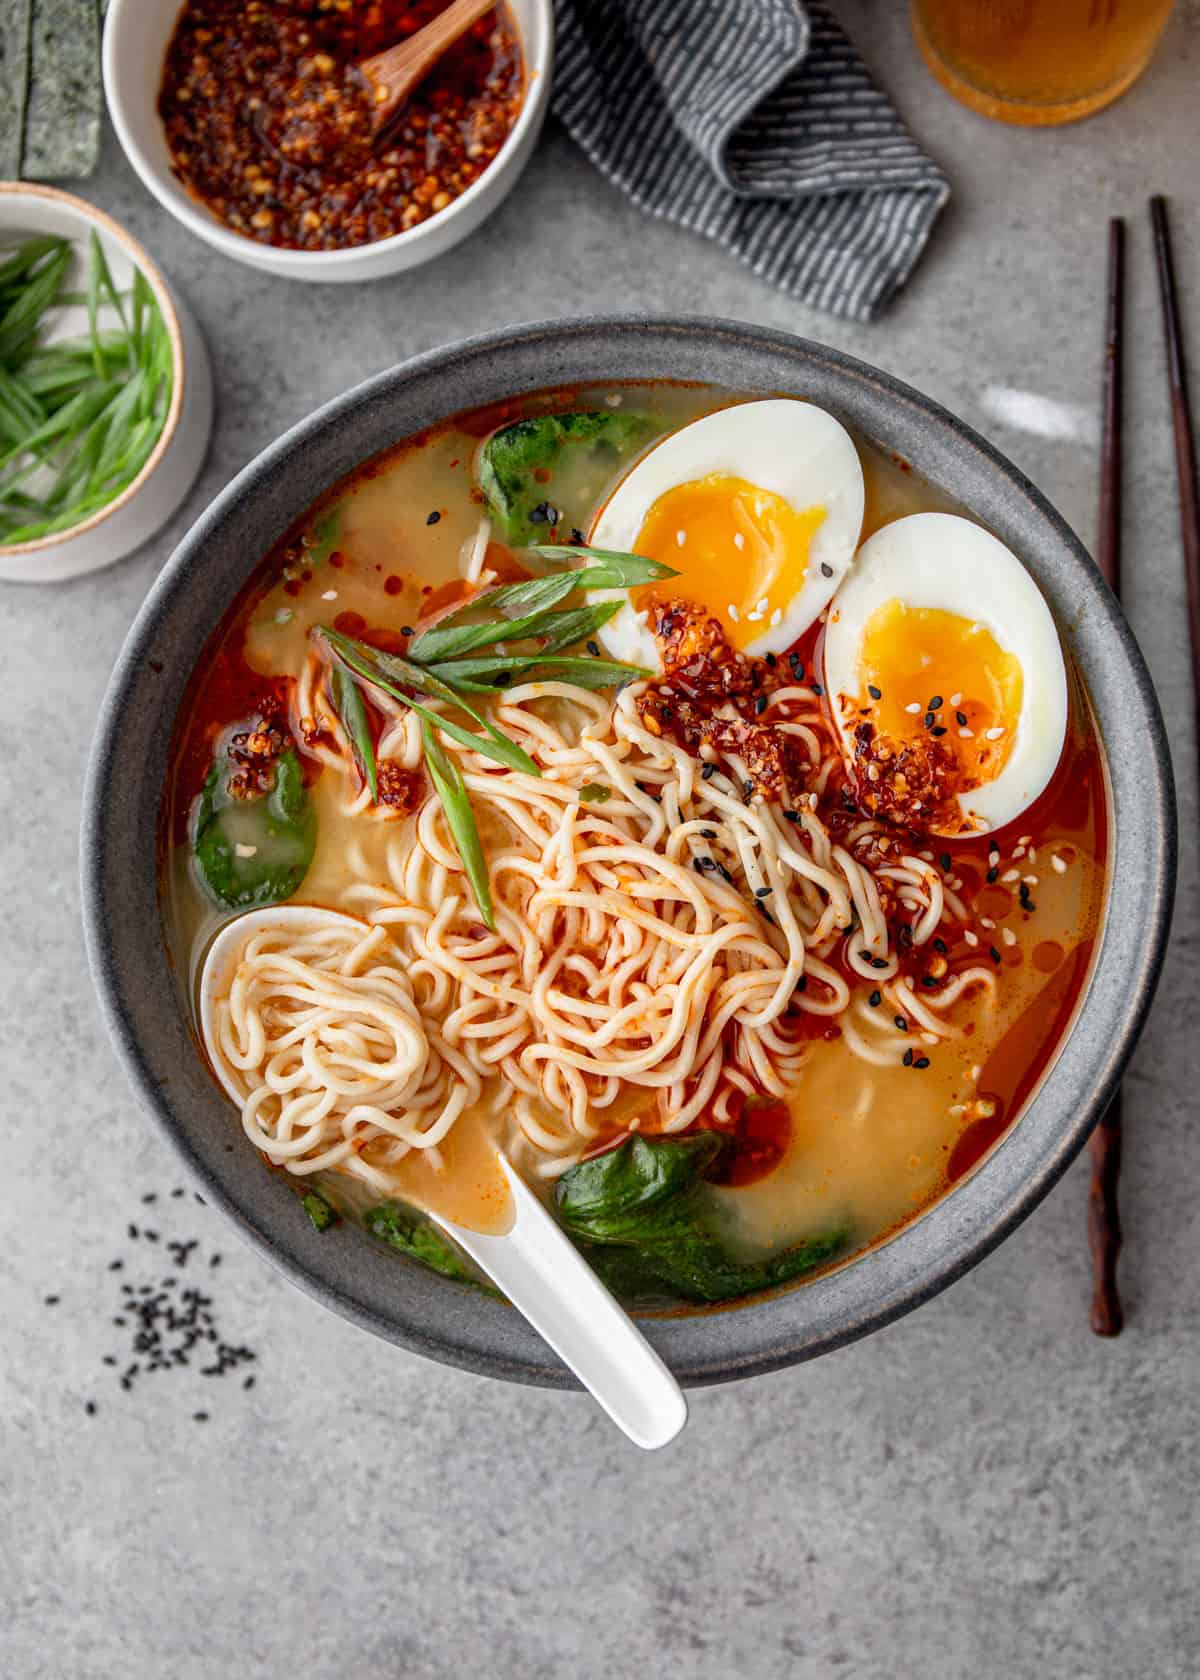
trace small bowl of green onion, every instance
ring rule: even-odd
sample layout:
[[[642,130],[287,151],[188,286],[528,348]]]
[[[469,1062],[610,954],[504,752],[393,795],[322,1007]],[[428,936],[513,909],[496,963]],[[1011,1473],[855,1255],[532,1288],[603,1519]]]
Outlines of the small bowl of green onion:
[[[212,376],[200,330],[143,249],[109,217],[71,194],[21,183],[0,183],[0,579],[37,582],[59,581],[109,565],[148,541],[177,509],[197,477],[207,446],[212,420]]]

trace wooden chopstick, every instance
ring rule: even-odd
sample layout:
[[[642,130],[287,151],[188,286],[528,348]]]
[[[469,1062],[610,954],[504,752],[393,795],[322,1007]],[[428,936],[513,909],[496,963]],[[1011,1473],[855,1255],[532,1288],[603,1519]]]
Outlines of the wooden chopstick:
[[[1166,199],[1159,194],[1149,201],[1159,279],[1167,360],[1168,385],[1173,421],[1194,686],[1198,727],[1200,723],[1200,491],[1179,304],[1175,276]]]
[[[1105,352],[1103,368],[1101,478],[1096,560],[1106,580],[1120,598],[1121,562],[1122,455],[1125,228],[1123,218],[1113,218],[1109,224]],[[1089,1141],[1092,1166],[1088,1205],[1088,1231],[1094,1278],[1090,1322],[1095,1334],[1115,1337],[1123,1327],[1123,1313],[1117,1285],[1116,1268],[1122,1240],[1118,1195],[1122,1142],[1122,1095],[1119,1088]]]

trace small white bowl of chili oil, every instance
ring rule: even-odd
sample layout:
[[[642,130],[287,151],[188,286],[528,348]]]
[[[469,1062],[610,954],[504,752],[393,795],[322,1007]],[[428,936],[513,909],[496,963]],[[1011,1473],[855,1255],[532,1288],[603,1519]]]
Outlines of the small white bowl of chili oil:
[[[124,151],[149,191],[185,226],[228,256],[274,274],[311,281],[356,282],[415,267],[441,254],[471,233],[508,195],[532,153],[548,104],[553,50],[552,0],[503,0],[443,56],[412,94],[386,142],[372,151],[362,129],[365,96],[353,66],[436,17],[444,0],[242,0],[109,0],[102,62],[108,107]]]

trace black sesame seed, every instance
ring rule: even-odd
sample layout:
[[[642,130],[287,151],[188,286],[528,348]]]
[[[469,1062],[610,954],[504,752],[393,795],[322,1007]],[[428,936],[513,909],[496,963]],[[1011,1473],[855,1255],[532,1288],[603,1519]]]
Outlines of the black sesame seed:
[[[242,1386],[244,1390],[249,1390],[255,1386],[256,1379],[254,1375],[250,1373],[243,1381]]]
[[[882,1000],[882,993],[878,990],[874,990],[870,995],[868,1001],[870,1006],[874,1008],[879,1006]]]
[[[594,640],[589,640],[586,644],[587,652],[597,658],[600,654],[600,648],[598,643]]]
[[[945,726],[937,725],[930,732],[932,736],[937,737],[943,736],[947,731]]]
[[[930,730],[936,721],[935,714],[931,712],[926,712],[923,722],[925,729]]]
[[[941,708],[943,704],[943,697],[939,694],[932,697],[927,705],[927,711],[935,712]]]
[[[143,1204],[148,1205],[154,1203],[157,1198],[155,1192],[151,1191],[142,1195],[141,1200]]]
[[[560,516],[559,511],[547,500],[530,510],[528,517],[531,523],[553,526],[558,523]]]
[[[944,940],[939,937],[935,937],[932,943],[934,950],[942,954],[946,953],[948,948]]]
[[[784,819],[790,823],[800,823],[800,815],[795,809],[785,809],[782,813]]]
[[[947,852],[943,852],[939,858],[939,863],[942,870],[946,872],[950,871],[952,867],[952,860],[951,855]]]
[[[716,866],[718,872],[727,884],[733,885],[733,876],[726,866],[718,862]]]
[[[111,1273],[123,1269],[124,1263],[122,1259],[118,1258],[110,1262],[108,1268]]]
[[[998,949],[993,945],[989,947],[989,953],[995,964],[1000,964],[1001,960],[1001,955]]]
[[[886,969],[888,966],[888,960],[880,957],[872,956],[868,958],[870,965],[877,969]]]
[[[513,678],[513,672],[503,670],[495,673],[492,679],[493,686],[499,688],[505,688],[511,685]]]
[[[905,924],[900,927],[898,934],[899,943],[906,949],[910,949],[913,944],[914,936],[911,926]]]
[[[706,828],[699,831],[702,838],[709,840],[714,840],[718,838],[717,831]]]
[[[908,1024],[906,1018],[902,1015],[895,1015],[894,1022],[897,1028],[904,1032],[908,1032]]]
[[[967,724],[967,717],[965,713],[958,709],[955,714],[956,722],[961,726],[965,727]]]
[[[440,522],[441,513],[435,509],[428,514],[426,522],[427,526],[433,526]]]
[[[824,693],[824,688],[819,682],[812,682],[810,686],[814,696],[821,697]]]
[[[876,685],[868,684],[868,694],[872,699],[877,700],[882,699],[882,691]]]
[[[61,1297],[57,1294],[48,1294],[43,1298],[45,1306],[53,1306],[59,1304]]]
[[[915,1069],[924,1069],[930,1067],[930,1059],[926,1056],[919,1056],[914,1060],[913,1065]]]
[[[938,984],[937,979],[933,975],[926,974],[921,977],[921,985],[928,989],[934,989]]]
[[[705,763],[702,768],[701,773],[701,780],[708,781],[716,773],[716,765],[712,763]]]
[[[136,1224],[130,1223],[127,1228],[127,1234],[131,1240],[137,1240],[139,1236],[139,1231]]]
[[[415,633],[413,627],[409,625],[402,625],[400,633],[407,638],[411,638]]]
[[[182,1198],[185,1194],[185,1190],[181,1187],[176,1187],[171,1192],[172,1199],[177,1199]]]
[[[753,796],[755,784],[753,780],[747,779],[743,781],[743,795],[746,802]]]
[[[774,669],[777,664],[776,656],[772,653],[768,652],[765,656],[765,661],[769,669]]]
[[[85,1411],[87,1415],[92,1416],[96,1415],[97,1409],[96,1402],[90,1399],[85,1402]]]
[[[757,716],[761,716],[767,708],[768,702],[768,697],[764,694],[759,694],[756,699],[755,704],[755,712]]]
[[[583,533],[578,527],[572,527],[571,534],[571,543],[576,546],[585,546],[585,539]]]
[[[821,568],[822,574],[827,578],[833,577],[833,568],[828,562],[821,562]]]
[[[986,883],[993,884],[999,879],[999,870],[998,866],[993,866],[987,872],[985,877]]]
[[[913,1064],[914,1058],[914,1051],[910,1048],[905,1051],[903,1059],[903,1065],[910,1068]]]
[[[193,1413],[193,1420],[199,1422],[208,1421],[210,1416],[209,1412],[200,1410]]]
[[[222,1258],[220,1253],[214,1253],[210,1259],[210,1268],[215,1268],[221,1264]]]
[[[807,975],[802,975],[796,984],[795,991],[800,992],[806,992],[808,985],[808,979]]]
[[[758,899],[763,899],[770,895],[773,891],[773,887],[769,885],[765,885],[755,889],[755,897]]]
[[[108,1355],[103,1356],[102,1363],[110,1367],[115,1367],[118,1362],[115,1356]]]
[[[156,1244],[159,1240],[159,1232],[155,1230],[146,1229],[143,1233],[145,1240]]]

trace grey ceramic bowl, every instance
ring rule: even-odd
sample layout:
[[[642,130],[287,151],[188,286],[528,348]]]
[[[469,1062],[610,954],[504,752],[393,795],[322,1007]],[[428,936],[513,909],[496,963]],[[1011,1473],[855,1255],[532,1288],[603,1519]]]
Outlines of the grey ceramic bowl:
[[[1078,540],[1029,482],[977,435],[910,388],[818,344],[729,322],[616,318],[525,326],[424,355],[355,388],[285,435],[239,475],[197,523],[165,567],[128,637],[102,709],[88,777],[82,839],[84,901],[89,958],[114,1043],[140,1097],[214,1203],[235,1221],[249,1242],[318,1300],[385,1338],[447,1363],[514,1380],[566,1387],[573,1381],[516,1313],[380,1249],[358,1230],[315,1234],[294,1195],[251,1153],[199,1055],[164,949],[153,844],[174,716],[197,655],[251,570],[319,494],[382,449],[453,412],[535,389],[584,381],[671,377],[811,398],[909,461],[1022,555],[1047,596],[1095,703],[1111,772],[1115,855],[1102,945],[1087,995],[1068,1040],[1020,1122],[974,1173],[899,1235],[841,1270],[777,1296],[719,1312],[646,1321],[647,1334],[682,1381],[697,1384],[738,1378],[808,1358],[858,1337],[932,1297],[991,1250],[1043,1197],[1078,1151],[1112,1095],[1148,1010],[1167,935],[1176,863],[1173,791],[1162,721],[1145,665],[1115,602]]]

